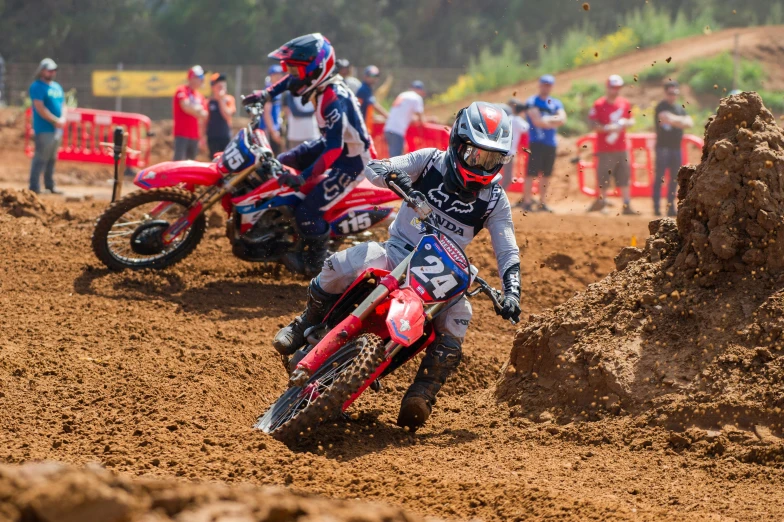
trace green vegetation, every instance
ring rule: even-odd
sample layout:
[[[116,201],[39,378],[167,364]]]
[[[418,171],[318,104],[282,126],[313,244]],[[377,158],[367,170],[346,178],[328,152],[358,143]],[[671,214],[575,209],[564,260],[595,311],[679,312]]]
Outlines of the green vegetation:
[[[762,90],[757,92],[762,98],[765,106],[775,114],[779,115],[784,113],[784,92],[778,91],[772,91]]]
[[[484,49],[477,58],[470,61],[466,74],[459,77],[456,83],[449,87],[447,91],[435,99],[439,100],[457,100],[475,93],[486,91],[502,85],[509,85],[522,80],[534,78],[537,72],[526,64],[519,63],[519,52],[511,42],[507,42],[504,46],[501,53],[497,55],[492,54],[488,49]]]
[[[625,16],[622,25],[631,29],[638,38],[641,47],[650,47],[668,41],[704,33],[706,31],[719,29],[719,24],[714,17],[714,10],[710,7],[703,10],[690,19],[682,9],[672,18],[665,8],[654,8],[652,4],[646,4],[645,8],[629,13]]]
[[[588,113],[594,101],[604,94],[604,87],[598,83],[582,82],[574,82],[569,91],[563,95],[561,99],[568,116],[567,123],[560,129],[560,133],[565,136],[575,136],[584,134],[590,131],[589,124],[587,119]]]
[[[533,66],[521,64],[519,52],[508,41],[498,55],[484,49],[476,60],[472,60],[466,74],[461,76],[454,85],[434,100],[437,104],[451,102],[473,94],[533,78],[540,73],[553,73],[610,59],[640,47],[649,47],[674,39],[702,33],[717,28],[719,24],[714,20],[711,9],[707,9],[698,16],[690,20],[683,11],[679,11],[673,18],[665,8],[657,8],[650,5],[629,13],[623,19],[624,25],[614,32],[598,38],[596,29],[589,22],[568,29],[558,43],[543,46],[539,49],[538,62]],[[673,72],[674,68],[668,65],[656,71],[645,72],[652,80],[656,74],[661,74],[660,79]]]
[[[716,92],[720,94],[733,88],[734,62],[733,57],[727,52],[714,57],[690,61],[683,69],[678,77],[679,81],[690,86],[696,92],[702,94]],[[764,69],[760,63],[745,60],[741,60],[738,77],[738,88],[745,90],[757,90],[761,88],[766,76]]]
[[[660,83],[667,80],[676,78],[676,74],[677,65],[670,63],[665,62],[661,63],[657,63],[651,66],[647,66],[640,71],[637,76],[640,82],[653,83]]]

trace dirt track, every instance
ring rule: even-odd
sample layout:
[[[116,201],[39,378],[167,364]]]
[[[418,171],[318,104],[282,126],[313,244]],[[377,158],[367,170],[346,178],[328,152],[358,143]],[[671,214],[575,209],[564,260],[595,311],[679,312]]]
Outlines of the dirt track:
[[[88,251],[92,221],[104,204],[63,205],[50,198],[36,216],[16,218],[0,212],[0,295],[2,339],[0,358],[0,455],[5,463],[49,459],[75,463],[100,462],[110,469],[131,474],[286,485],[294,489],[345,498],[365,498],[398,504],[418,514],[463,519],[507,520],[522,517],[584,519],[706,519],[712,514],[745,519],[773,519],[784,503],[781,469],[679,453],[657,443],[641,444],[639,438],[657,440],[655,433],[635,426],[624,416],[586,426],[531,422],[547,414],[536,409],[522,413],[494,400],[492,389],[512,345],[513,329],[495,316],[486,302],[477,301],[462,370],[446,387],[430,424],[414,438],[393,426],[399,400],[415,368],[408,367],[385,383],[381,394],[369,394],[357,403],[358,420],[325,430],[311,445],[290,449],[249,428],[258,414],[285,388],[285,378],[269,344],[276,329],[302,308],[305,282],[232,259],[219,229],[212,229],[194,257],[174,269],[159,273],[107,273]],[[558,304],[613,269],[612,257],[634,234],[644,238],[647,220],[516,215],[516,226],[523,253],[524,308],[526,315]],[[487,238],[469,252],[487,275],[493,270]],[[575,442],[574,430],[599,434],[595,441]]]

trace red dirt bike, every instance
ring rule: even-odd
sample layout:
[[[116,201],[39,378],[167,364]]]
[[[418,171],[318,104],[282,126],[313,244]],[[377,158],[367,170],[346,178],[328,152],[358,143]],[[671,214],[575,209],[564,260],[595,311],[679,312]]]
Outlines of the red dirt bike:
[[[277,179],[285,168],[274,158],[265,134],[257,128],[264,110],[260,105],[247,107],[252,121],[235,136],[223,152],[211,162],[182,161],[161,163],[142,170],[135,176],[134,184],[143,189],[129,194],[114,203],[98,218],[92,240],[93,249],[97,257],[111,270],[154,268],[159,269],[173,265],[188,256],[202,239],[206,226],[205,212],[219,201],[229,217],[226,232],[231,243],[234,255],[246,261],[279,262],[287,252],[302,250],[302,241],[294,222],[293,213],[296,206],[324,177],[313,176],[297,191],[279,185]],[[341,200],[326,212],[324,217],[330,224],[333,241],[365,231],[393,214],[394,207],[381,205],[399,199],[394,193],[386,189],[375,187],[362,177],[360,182]]]
[[[321,423],[345,410],[369,387],[379,390],[378,381],[406,363],[435,340],[432,320],[465,295],[471,297],[481,292],[491,299],[496,309],[501,310],[502,293],[477,276],[477,269],[469,264],[467,256],[457,244],[436,227],[431,217],[432,209],[421,193],[413,192],[407,197],[392,183],[392,188],[417,212],[419,224],[425,234],[410,254],[392,271],[370,268],[364,271],[341,296],[320,325],[314,326],[306,331],[308,345],[293,356],[289,366],[292,370],[288,388],[254,426],[282,441],[290,443],[312,432]],[[469,289],[475,283],[479,285],[473,290]]]

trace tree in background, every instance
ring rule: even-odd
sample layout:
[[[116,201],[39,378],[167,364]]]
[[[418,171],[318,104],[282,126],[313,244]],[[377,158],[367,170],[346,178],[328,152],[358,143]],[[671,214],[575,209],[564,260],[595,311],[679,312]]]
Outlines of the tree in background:
[[[296,35],[319,31],[330,37],[340,54],[357,63],[375,63],[383,67],[402,65],[413,67],[464,67],[484,49],[498,55],[510,41],[523,62],[535,60],[543,44],[559,42],[567,31],[589,24],[595,38],[615,32],[629,14],[647,5],[641,0],[592,0],[590,12],[582,9],[583,0],[395,0],[225,0],[219,3],[209,0],[0,0],[0,50],[8,62],[38,62],[42,56],[53,55],[62,63],[185,64],[198,62],[251,64],[266,63],[266,53]],[[708,12],[722,27],[743,26],[761,23],[784,23],[784,3],[780,0],[650,0],[657,9],[693,22]]]

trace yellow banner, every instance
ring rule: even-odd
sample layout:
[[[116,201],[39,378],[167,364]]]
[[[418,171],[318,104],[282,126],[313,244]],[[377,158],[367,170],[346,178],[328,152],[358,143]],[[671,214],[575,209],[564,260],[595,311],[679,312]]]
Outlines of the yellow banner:
[[[177,87],[186,83],[187,71],[132,71],[98,70],[92,72],[92,88],[94,96],[103,97],[172,97]],[[205,79],[210,77],[207,72],[201,92],[206,95],[210,94],[209,80]]]

